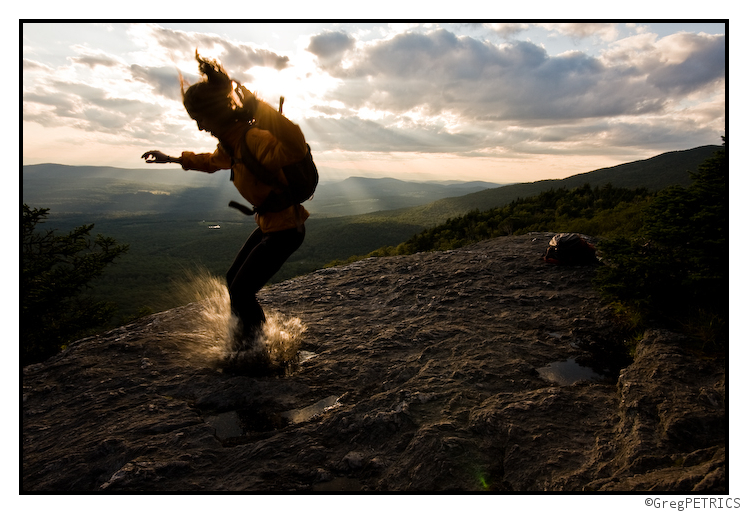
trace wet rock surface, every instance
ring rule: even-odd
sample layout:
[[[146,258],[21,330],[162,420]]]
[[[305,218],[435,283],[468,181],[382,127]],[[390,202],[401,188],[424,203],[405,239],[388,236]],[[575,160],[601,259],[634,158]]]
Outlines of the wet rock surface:
[[[74,343],[63,354],[23,369],[23,491],[50,491],[464,491],[726,491],[725,365],[719,360],[700,359],[680,349],[679,336],[663,331],[648,332],[638,346],[635,360],[592,351],[619,336],[608,311],[591,285],[593,267],[562,267],[545,264],[541,258],[552,233],[494,239],[454,251],[364,261],[323,270],[264,289],[260,299],[267,309],[298,317],[304,325],[300,362],[285,376],[255,377],[221,371],[195,347],[204,343],[193,323],[203,306],[196,303],[154,315],[102,335]],[[569,361],[593,368],[593,378],[564,382],[539,371]]]

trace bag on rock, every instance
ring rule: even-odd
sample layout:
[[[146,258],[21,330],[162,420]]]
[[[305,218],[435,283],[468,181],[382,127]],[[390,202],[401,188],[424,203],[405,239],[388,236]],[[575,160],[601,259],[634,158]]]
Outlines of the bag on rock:
[[[544,260],[548,263],[566,265],[590,265],[597,262],[595,247],[578,234],[574,233],[561,233],[554,236],[551,240],[544,256]]]

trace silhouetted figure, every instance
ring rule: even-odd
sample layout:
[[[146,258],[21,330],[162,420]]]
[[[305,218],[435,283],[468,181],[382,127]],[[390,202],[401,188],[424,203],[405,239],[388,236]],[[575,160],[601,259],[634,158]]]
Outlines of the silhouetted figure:
[[[234,83],[220,64],[215,61],[202,58],[196,53],[202,80],[185,89],[185,82],[180,73],[181,91],[185,108],[200,130],[209,132],[220,141],[214,153],[196,153],[185,151],[176,159],[156,150],[147,152],[141,156],[149,163],[180,163],[185,170],[195,170],[212,173],[220,169],[232,169],[231,179],[241,195],[255,207],[255,219],[258,225],[239,252],[227,273],[227,281],[232,311],[240,320],[236,341],[247,345],[255,336],[265,321],[265,315],[256,297],[257,293],[301,245],[305,236],[305,221],[310,214],[299,202],[288,206],[274,201],[287,181],[282,168],[311,158],[307,144],[300,128],[242,86]],[[249,158],[260,165],[252,168],[247,164]],[[275,206],[263,207],[267,203]]]

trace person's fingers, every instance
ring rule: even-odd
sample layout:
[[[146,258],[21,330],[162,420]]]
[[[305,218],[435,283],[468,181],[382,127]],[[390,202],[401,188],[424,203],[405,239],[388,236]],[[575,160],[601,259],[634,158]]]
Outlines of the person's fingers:
[[[145,159],[147,163],[159,162],[160,152],[158,151],[149,151],[144,153],[144,154],[140,157]]]

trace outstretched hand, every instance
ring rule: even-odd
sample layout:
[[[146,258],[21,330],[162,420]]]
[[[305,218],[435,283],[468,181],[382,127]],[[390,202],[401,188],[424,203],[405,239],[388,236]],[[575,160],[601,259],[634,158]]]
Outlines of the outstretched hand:
[[[144,153],[141,157],[145,159],[146,163],[165,163],[174,162],[170,157],[162,152],[157,150],[152,150],[154,151],[149,151]]]

